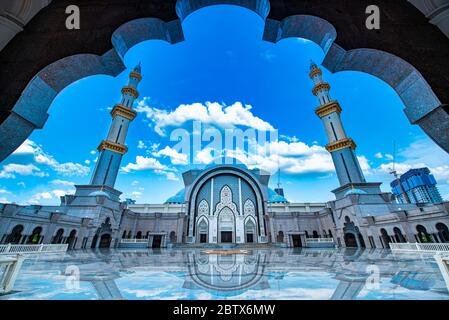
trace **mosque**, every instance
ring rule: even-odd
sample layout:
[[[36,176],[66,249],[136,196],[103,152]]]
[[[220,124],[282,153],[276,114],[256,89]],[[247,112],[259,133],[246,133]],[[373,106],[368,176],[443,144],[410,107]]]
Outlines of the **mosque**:
[[[319,105],[314,112],[322,121],[329,140],[326,148],[331,154],[340,186],[332,191],[336,198],[326,203],[291,203],[285,198],[282,188],[269,189],[270,175],[259,169],[248,169],[245,165],[225,159],[219,164],[210,165],[201,170],[195,169],[183,173],[184,189],[162,204],[133,204],[120,201],[121,192],[114,187],[123,155],[128,151],[125,142],[129,126],[137,114],[132,105],[139,96],[138,85],[142,78],[140,64],[130,73],[129,82],[122,90],[122,99],[111,111],[112,123],[106,139],[98,145],[99,157],[90,182],[86,185],[77,185],[75,195],[64,195],[59,206],[0,204],[0,244],[16,244],[67,243],[71,250],[91,248],[106,248],[130,245],[132,239],[141,239],[135,242],[153,248],[184,246],[199,247],[232,245],[251,246],[307,247],[322,243],[340,247],[388,248],[391,242],[449,242],[449,203],[445,202],[434,204],[397,204],[392,194],[381,192],[380,183],[367,182],[355,154],[356,142],[347,136],[341,119],[342,107],[330,95],[330,84],[323,80],[321,69],[313,62],[310,69],[310,77],[314,83],[313,93],[318,99]]]

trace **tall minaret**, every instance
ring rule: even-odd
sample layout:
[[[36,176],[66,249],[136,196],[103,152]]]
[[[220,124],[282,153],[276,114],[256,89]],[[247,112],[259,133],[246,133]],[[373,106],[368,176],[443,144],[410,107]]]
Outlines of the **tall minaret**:
[[[347,137],[340,116],[342,109],[337,101],[330,98],[330,85],[322,80],[322,70],[312,61],[310,69],[310,77],[314,83],[313,94],[318,97],[320,105],[314,112],[320,117],[323,122],[329,142],[326,146],[327,151],[331,153],[336,172],[341,186],[349,184],[365,183],[366,182],[355,153],[356,145],[352,139]]]
[[[129,149],[125,146],[125,141],[129,126],[136,116],[136,111],[132,109],[134,102],[139,96],[137,89],[138,85],[142,79],[141,70],[141,66],[139,63],[129,75],[129,82],[127,86],[123,87],[122,92],[122,99],[120,103],[116,105],[111,112],[112,122],[107,138],[100,143],[98,150],[100,154],[90,184],[97,186],[106,186],[114,188],[122,157]]]

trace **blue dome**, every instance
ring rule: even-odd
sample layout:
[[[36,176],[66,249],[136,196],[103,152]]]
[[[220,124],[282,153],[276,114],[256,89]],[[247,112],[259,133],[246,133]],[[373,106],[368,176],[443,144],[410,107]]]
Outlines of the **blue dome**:
[[[273,203],[288,203],[289,201],[284,197],[278,194],[273,190],[269,188],[268,191],[268,195],[269,199],[268,202]]]
[[[185,189],[182,189],[176,194],[168,199],[167,199],[166,203],[176,203],[180,204],[185,202]]]
[[[288,203],[289,201],[284,197],[278,194],[273,190],[272,189],[268,189],[268,195],[269,199],[268,202],[273,203]],[[169,198],[165,203],[175,203],[180,204],[185,202],[185,189],[183,189],[180,191],[175,195]]]
[[[359,189],[352,189],[348,191],[345,194],[345,196],[352,195],[352,194],[363,195],[368,193],[364,191]]]

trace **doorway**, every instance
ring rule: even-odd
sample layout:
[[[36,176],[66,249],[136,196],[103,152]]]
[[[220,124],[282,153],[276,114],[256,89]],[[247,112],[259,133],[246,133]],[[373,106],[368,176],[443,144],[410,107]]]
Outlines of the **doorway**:
[[[207,234],[200,234],[200,243],[206,243],[207,241]]]
[[[154,235],[153,237],[152,248],[155,249],[159,249],[161,248],[162,240],[162,235]]]
[[[254,235],[251,233],[247,233],[246,236],[246,242],[249,243],[253,243],[254,241]]]
[[[232,232],[230,231],[222,231],[221,234],[221,242],[224,243],[232,243]]]
[[[294,248],[298,248],[302,247],[302,243],[301,240],[300,235],[292,235],[292,240],[293,246]]]
[[[110,248],[111,242],[112,239],[110,234],[103,234],[100,239],[99,248]]]

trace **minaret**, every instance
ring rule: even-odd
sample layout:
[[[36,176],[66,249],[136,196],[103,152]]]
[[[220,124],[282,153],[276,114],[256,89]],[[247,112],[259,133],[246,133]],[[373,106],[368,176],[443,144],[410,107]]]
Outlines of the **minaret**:
[[[132,109],[134,102],[139,96],[137,89],[139,84],[142,79],[141,70],[141,66],[139,63],[129,75],[129,82],[127,86],[123,87],[122,92],[122,98],[120,103],[116,105],[111,112],[112,122],[107,138],[101,142],[98,148],[100,154],[91,180],[90,185],[101,186],[106,186],[114,188],[122,157],[129,149],[125,146],[125,141],[129,126],[136,116],[136,111]]]
[[[366,181],[356,156],[355,153],[356,145],[354,141],[346,135],[340,116],[342,109],[337,101],[330,98],[330,84],[322,80],[322,70],[312,61],[310,69],[310,77],[314,83],[313,94],[318,98],[320,106],[315,111],[322,121],[324,125],[329,142],[326,146],[327,151],[331,153],[336,172],[341,186],[365,183]]]

